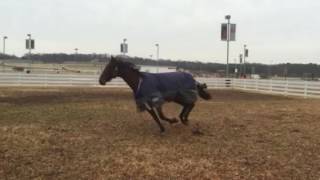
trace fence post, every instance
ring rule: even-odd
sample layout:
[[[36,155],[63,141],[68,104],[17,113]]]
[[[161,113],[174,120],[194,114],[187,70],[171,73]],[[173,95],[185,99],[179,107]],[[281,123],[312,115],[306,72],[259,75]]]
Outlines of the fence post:
[[[245,91],[247,88],[247,84],[245,83],[247,83],[245,78],[244,81],[244,87]]]
[[[288,94],[288,80],[286,80],[285,87],[284,95],[287,96]]]
[[[255,88],[257,92],[258,90],[258,79],[255,79]]]
[[[304,86],[304,98],[307,98],[308,94],[308,91],[307,93],[308,89],[308,86],[307,81],[305,81]]]
[[[269,81],[269,85],[270,87],[269,88],[272,93],[273,89],[273,82],[271,78]]]
[[[67,74],[67,76],[69,80],[68,80],[70,84],[70,86],[73,86],[73,79],[71,75],[69,74]]]
[[[48,87],[48,76],[46,71],[45,76],[45,87]]]
[[[228,87],[232,87],[230,86],[231,82],[231,79],[227,78],[225,80],[225,87],[230,88]]]
[[[98,78],[95,77],[94,80],[95,82],[93,86],[96,87],[98,86],[98,83],[96,82],[99,82]]]
[[[71,79],[71,86],[74,86],[74,79],[72,74]]]
[[[230,79],[231,90],[232,89],[234,89],[234,78]]]
[[[22,73],[20,71],[18,79],[18,86],[21,86],[22,77]]]

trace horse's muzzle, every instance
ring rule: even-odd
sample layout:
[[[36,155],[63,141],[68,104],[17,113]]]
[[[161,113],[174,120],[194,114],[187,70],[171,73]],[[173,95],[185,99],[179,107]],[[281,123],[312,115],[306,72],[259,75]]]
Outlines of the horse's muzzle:
[[[99,81],[100,85],[106,85],[106,81],[104,81],[100,79]]]

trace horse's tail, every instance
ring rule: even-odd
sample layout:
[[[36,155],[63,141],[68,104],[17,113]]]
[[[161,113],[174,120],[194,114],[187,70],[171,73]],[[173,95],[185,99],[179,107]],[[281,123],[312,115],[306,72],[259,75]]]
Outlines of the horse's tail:
[[[200,97],[206,100],[207,100],[211,99],[211,95],[204,89],[207,89],[207,85],[205,83],[201,84],[202,83],[197,82],[197,90]]]

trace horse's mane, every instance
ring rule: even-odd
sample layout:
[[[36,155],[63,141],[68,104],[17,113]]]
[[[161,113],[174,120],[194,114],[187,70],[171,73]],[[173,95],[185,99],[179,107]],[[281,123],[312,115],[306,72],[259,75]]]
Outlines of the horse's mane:
[[[142,76],[142,74],[139,69],[139,67],[138,67],[133,63],[127,61],[119,60],[117,62],[119,67],[123,68],[127,68],[137,73],[141,76]]]

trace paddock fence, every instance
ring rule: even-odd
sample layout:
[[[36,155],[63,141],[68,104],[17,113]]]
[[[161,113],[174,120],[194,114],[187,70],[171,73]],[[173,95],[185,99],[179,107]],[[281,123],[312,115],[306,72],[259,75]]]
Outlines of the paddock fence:
[[[286,96],[290,95],[306,97],[313,97],[320,98],[320,82],[316,81],[282,80],[274,80],[270,79],[266,80],[262,79],[237,79],[229,78],[231,79],[221,78],[196,78],[198,82],[206,83],[209,89],[234,89],[246,91],[251,91],[264,93],[279,94]],[[4,87],[7,86],[39,86],[43,87],[56,86],[70,86],[101,87],[98,82],[99,75],[85,75],[77,74],[79,75],[57,74],[27,74],[22,72],[20,73],[0,73],[0,86]],[[128,87],[124,81],[120,78],[116,78],[109,82],[106,87],[121,87],[126,88]]]

